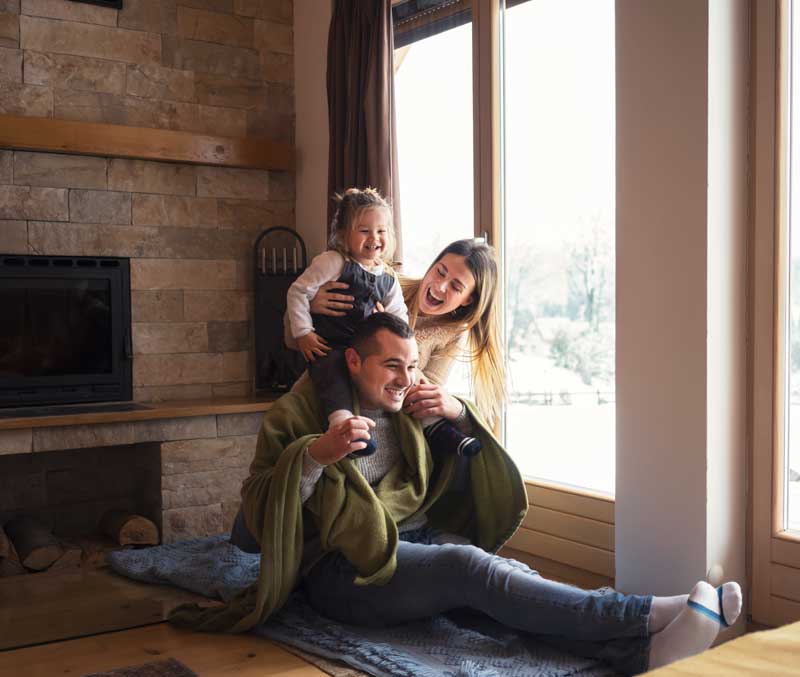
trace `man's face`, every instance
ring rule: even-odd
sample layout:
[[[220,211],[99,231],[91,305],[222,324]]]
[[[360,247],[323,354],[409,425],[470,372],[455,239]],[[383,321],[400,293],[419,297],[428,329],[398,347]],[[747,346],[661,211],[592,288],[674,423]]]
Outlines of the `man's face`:
[[[389,412],[400,412],[407,390],[414,384],[415,372],[418,361],[418,353],[415,338],[404,339],[386,329],[379,329],[374,338],[377,350],[363,359],[353,348],[346,349],[346,357],[352,380],[359,395],[361,407],[369,409],[379,409]]]

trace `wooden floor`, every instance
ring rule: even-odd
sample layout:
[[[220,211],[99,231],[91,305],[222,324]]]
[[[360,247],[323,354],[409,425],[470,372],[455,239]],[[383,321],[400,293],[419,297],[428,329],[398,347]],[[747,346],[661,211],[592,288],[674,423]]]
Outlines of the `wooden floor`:
[[[170,586],[156,586],[139,583],[115,574],[108,568],[88,571],[79,568],[72,572],[33,574],[0,579],[0,650],[136,627],[163,621],[171,609],[182,602],[208,600]]]
[[[77,677],[90,673],[172,658],[178,659],[199,675],[235,675],[239,677],[272,676],[315,677],[327,674],[267,640],[249,635],[211,635],[178,630],[165,623],[161,624],[4,652],[0,652],[0,676],[5,677],[54,677],[58,675]]]
[[[268,640],[248,635],[202,634],[179,630],[164,622],[170,610],[182,602],[209,600],[170,586],[158,586],[139,583],[115,574],[108,568],[88,572],[81,570],[56,574],[37,574],[0,579],[0,677],[29,677],[65,675],[72,677],[176,657],[199,675],[210,675],[319,677],[326,673]]]
[[[37,574],[0,579],[0,677],[68,675],[72,677],[174,657],[201,675],[290,675],[300,677],[326,675],[322,671],[267,640],[253,636],[205,634],[177,630],[163,621],[176,604],[207,599],[171,587],[142,584],[119,576],[107,569],[55,574]]]

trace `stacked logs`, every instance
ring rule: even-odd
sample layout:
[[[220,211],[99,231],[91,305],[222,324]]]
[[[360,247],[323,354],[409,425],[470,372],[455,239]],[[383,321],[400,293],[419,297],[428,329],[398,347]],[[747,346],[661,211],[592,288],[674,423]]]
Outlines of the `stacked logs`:
[[[20,561],[15,547],[8,537],[3,527],[0,525],[0,577],[11,576],[25,573],[25,570]]]
[[[84,566],[95,568],[104,564],[105,551],[113,548],[105,548],[97,540],[83,539],[68,541],[57,538],[46,525],[30,517],[18,517],[0,526],[0,578],[29,572],[58,571]],[[133,546],[156,545],[160,542],[157,526],[147,518],[122,511],[107,511],[99,522],[100,531],[113,541],[114,546]]]

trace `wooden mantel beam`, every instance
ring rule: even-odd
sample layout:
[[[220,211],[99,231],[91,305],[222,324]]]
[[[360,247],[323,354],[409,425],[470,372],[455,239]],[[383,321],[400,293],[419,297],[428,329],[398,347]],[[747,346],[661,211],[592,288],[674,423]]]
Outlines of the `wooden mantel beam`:
[[[291,171],[294,167],[294,151],[292,145],[255,137],[235,138],[205,135],[179,131],[88,122],[0,115],[0,148],[48,152],[80,154],[245,168]]]

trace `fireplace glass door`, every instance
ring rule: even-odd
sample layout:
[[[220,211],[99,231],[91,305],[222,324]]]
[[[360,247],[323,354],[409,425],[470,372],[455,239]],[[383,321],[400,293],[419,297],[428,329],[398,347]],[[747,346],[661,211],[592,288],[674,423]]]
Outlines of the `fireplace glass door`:
[[[86,402],[131,400],[131,364],[129,260],[119,258],[16,256],[0,256],[0,307],[4,313],[0,326],[0,407]]]
[[[83,373],[110,373],[112,369],[111,293],[109,280],[42,279],[32,280],[12,280],[0,290],[0,307],[5,309],[5,322],[0,328],[0,375],[7,377],[24,377],[28,378],[71,375]]]

